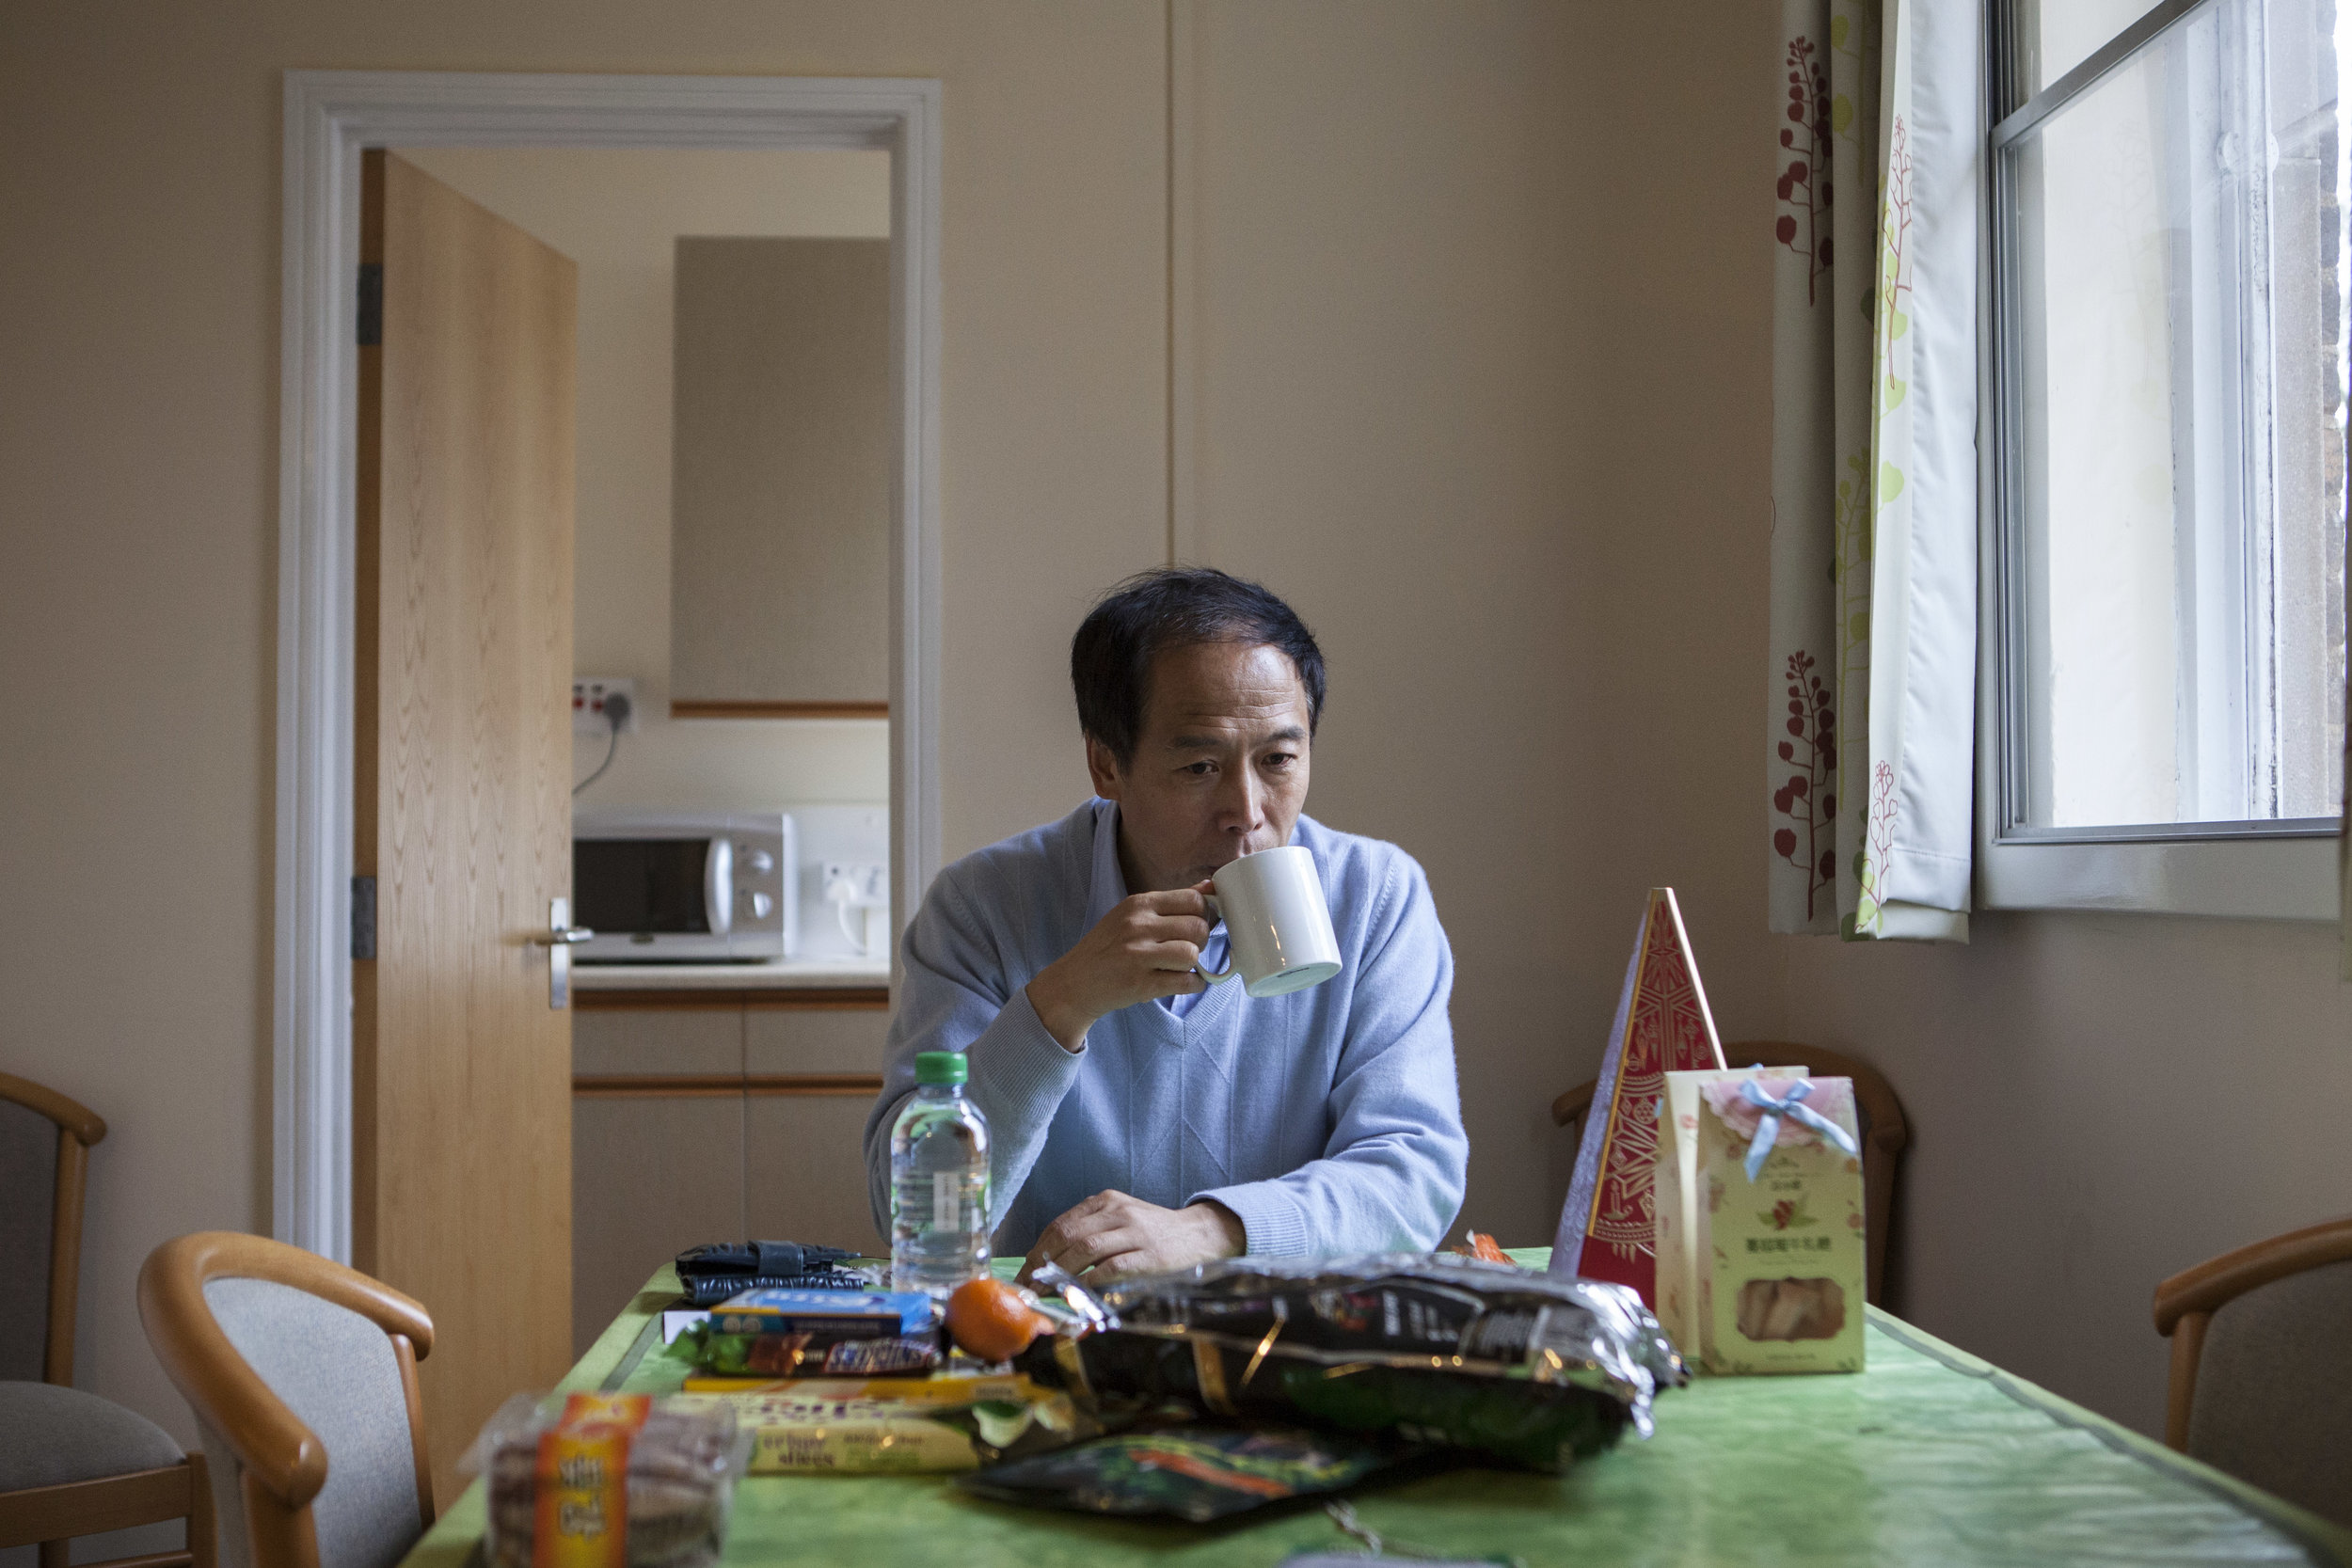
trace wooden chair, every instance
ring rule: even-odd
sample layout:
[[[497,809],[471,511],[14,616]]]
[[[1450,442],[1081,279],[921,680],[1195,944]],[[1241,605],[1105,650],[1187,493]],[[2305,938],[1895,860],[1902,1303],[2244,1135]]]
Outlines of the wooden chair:
[[[159,1361],[198,1416],[217,1479],[216,1512],[230,1559],[256,1568],[392,1568],[436,1516],[417,1364],[433,1347],[433,1323],[420,1304],[365,1275],[286,1243],[236,1232],[201,1232],[167,1243],[151,1253],[139,1274],[138,1303],[142,1323]]]
[[[162,1429],[136,1413],[72,1386],[82,1218],[88,1148],[107,1134],[104,1120],[74,1101],[29,1081],[0,1072],[0,1550],[38,1544],[40,1568],[66,1568],[72,1538],[177,1519],[186,1521],[183,1549],[115,1560],[104,1568],[214,1568],[212,1498],[203,1454],[188,1454]]]
[[[1883,1307],[1885,1264],[1893,1221],[1894,1196],[1901,1159],[1908,1143],[1907,1122],[1900,1101],[1884,1077],[1867,1063],[1825,1048],[1783,1041],[1742,1041],[1724,1044],[1724,1059],[1732,1065],[1800,1066],[1811,1076],[1849,1078],[1853,1084],[1863,1156],[1867,1232],[1867,1299]],[[1597,1085],[1590,1080],[1558,1096],[1550,1109],[1555,1125],[1565,1127],[1581,1118],[1590,1106]]]
[[[2165,1439],[2168,1445],[2344,1525],[2352,1526],[2352,1215],[2255,1243],[2173,1275],[2155,1287],[2154,1327],[2172,1341]]]

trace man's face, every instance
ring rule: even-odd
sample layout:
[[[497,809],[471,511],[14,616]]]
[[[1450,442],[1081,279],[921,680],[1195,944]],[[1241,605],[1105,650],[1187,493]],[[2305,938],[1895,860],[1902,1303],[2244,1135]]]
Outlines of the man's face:
[[[1089,768],[1097,793],[1120,804],[1122,866],[1132,894],[1185,887],[1204,879],[1239,855],[1286,845],[1306,800],[1309,783],[1310,705],[1304,686],[1289,657],[1272,645],[1216,642],[1168,649],[1153,657],[1139,742],[1123,768],[1100,741],[1088,740]]]

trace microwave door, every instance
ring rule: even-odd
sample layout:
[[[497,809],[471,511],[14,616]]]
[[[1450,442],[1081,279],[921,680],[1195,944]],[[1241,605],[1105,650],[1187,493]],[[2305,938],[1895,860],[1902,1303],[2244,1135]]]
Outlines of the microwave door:
[[[714,932],[710,913],[711,862],[723,858],[730,863],[723,873],[731,881],[731,856],[724,840],[705,837],[576,839],[574,847],[576,920],[598,934],[574,954],[583,961],[712,961],[729,958],[730,942],[724,922]]]

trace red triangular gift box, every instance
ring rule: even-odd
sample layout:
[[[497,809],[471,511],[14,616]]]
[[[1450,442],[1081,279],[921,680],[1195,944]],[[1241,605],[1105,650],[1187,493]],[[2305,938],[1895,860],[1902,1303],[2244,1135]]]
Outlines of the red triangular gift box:
[[[1650,891],[1595,1090],[1554,1244],[1549,1272],[1555,1277],[1580,1276],[1632,1286],[1655,1308],[1654,1197],[1653,1170],[1659,1146],[1657,1109],[1667,1071],[1722,1069],[1726,1064],[1672,888]]]

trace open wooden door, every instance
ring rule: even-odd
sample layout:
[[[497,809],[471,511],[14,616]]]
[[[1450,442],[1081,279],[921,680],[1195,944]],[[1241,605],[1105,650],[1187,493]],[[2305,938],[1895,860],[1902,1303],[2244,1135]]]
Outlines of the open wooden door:
[[[454,1500],[454,1463],[487,1416],[513,1391],[552,1387],[570,1354],[570,1014],[550,1001],[550,903],[568,897],[576,301],[575,263],[391,154],[364,154],[358,459],[356,875],[375,879],[374,958],[354,962],[354,1250],[356,1266],[417,1297],[434,1317],[437,1342],[420,1370],[438,1498]]]

